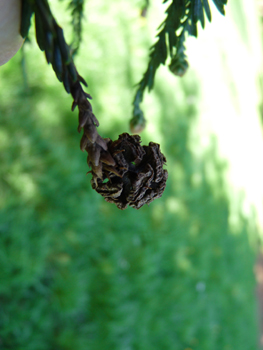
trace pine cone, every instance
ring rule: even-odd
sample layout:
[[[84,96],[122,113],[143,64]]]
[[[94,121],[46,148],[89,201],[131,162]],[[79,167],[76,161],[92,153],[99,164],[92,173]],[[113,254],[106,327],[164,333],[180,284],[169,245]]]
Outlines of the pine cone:
[[[168,171],[163,169],[166,160],[160,149],[159,144],[150,142],[148,146],[140,146],[141,138],[137,135],[130,135],[124,132],[115,142],[105,138],[108,147],[108,151],[115,161],[114,172],[110,171],[110,168],[104,163],[102,163],[102,179],[97,177],[92,171],[93,176],[91,182],[93,188],[104,197],[106,201],[116,204],[119,209],[125,209],[129,206],[137,209],[141,208],[144,204],[148,204],[157,198],[161,197],[165,188],[168,175]]]

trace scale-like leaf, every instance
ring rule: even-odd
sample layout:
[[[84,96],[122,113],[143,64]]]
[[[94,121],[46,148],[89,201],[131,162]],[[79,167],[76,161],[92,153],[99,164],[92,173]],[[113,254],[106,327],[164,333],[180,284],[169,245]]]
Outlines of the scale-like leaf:
[[[55,43],[54,48],[52,64],[53,69],[55,72],[59,81],[62,82],[63,66],[62,58],[61,54],[60,49],[57,43]]]
[[[220,13],[223,15],[225,15],[224,6],[223,2],[220,0],[212,0]]]
[[[189,20],[187,26],[187,30],[189,34],[190,35],[196,37],[197,37],[198,32],[197,31],[197,27],[196,22],[195,24],[193,20]]]
[[[203,6],[201,0],[192,0],[193,2],[193,15],[194,23],[197,23],[199,19],[200,21],[203,29],[205,25],[205,23],[203,10]]]
[[[171,57],[173,54],[173,50],[176,46],[177,42],[177,37],[175,32],[173,28],[167,28],[168,35],[169,49]]]
[[[165,63],[167,56],[167,48],[165,38],[165,32],[163,31],[159,36],[159,40],[156,46],[157,52],[160,59],[160,63],[165,64]]]
[[[172,26],[175,30],[175,28],[179,28],[181,19],[183,17],[182,13],[182,9],[180,1],[177,0],[171,3],[171,4],[166,11],[167,15],[168,14],[165,25],[166,28],[170,26]]]
[[[64,66],[63,74],[63,78],[62,76],[63,82],[63,84],[65,89],[67,93],[68,93],[72,92],[70,90],[70,84],[68,71]]]
[[[153,66],[153,64],[150,64],[148,69],[146,73],[147,80],[147,84],[149,92],[151,89],[152,91],[152,89],[154,85],[154,80],[155,70]]]
[[[28,32],[31,24],[31,19],[32,15],[34,12],[33,6],[31,4],[28,0],[22,0],[21,9],[21,14],[20,33],[23,38],[24,38],[28,36]]]
[[[88,84],[87,83],[82,76],[78,75],[78,79],[80,83],[81,82],[85,87],[88,87]],[[86,94],[86,97],[90,99],[92,99],[92,97],[88,94]]]
[[[52,62],[53,54],[53,34],[51,32],[47,32],[46,34],[45,32],[45,54],[48,64],[51,62]]]
[[[203,6],[207,17],[209,21],[210,23],[212,19],[210,7],[208,1],[209,0],[202,0],[203,2]]]
[[[36,8],[39,12],[41,15],[41,17],[45,30],[48,30],[53,33],[54,30],[53,25],[53,17],[50,11],[50,9],[47,0],[35,0],[36,4]]]
[[[71,58],[69,52],[69,48],[66,42],[64,37],[63,30],[61,27],[56,24],[56,29],[58,44],[60,48],[61,53],[63,60],[63,61],[65,64],[69,64],[71,60]]]
[[[36,37],[38,45],[41,51],[44,51],[45,49],[45,30],[42,19],[41,15],[39,12],[38,8],[36,8],[35,15],[35,23]]]
[[[182,18],[184,17],[186,9],[186,4],[185,0],[178,0],[177,8],[178,8],[179,13],[179,17]]]
[[[67,67],[69,74],[71,78],[74,83],[78,80],[78,77],[76,69],[74,64],[72,63],[74,62],[70,62],[70,63]]]

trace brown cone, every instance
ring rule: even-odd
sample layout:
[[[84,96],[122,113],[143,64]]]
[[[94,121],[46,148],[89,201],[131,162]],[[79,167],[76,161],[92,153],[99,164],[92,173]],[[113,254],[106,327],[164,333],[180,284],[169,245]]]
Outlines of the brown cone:
[[[115,161],[114,172],[112,171],[111,167],[102,162],[102,179],[98,178],[94,173],[91,181],[92,187],[99,193],[104,196],[106,201],[116,204],[119,209],[125,209],[129,206],[137,209],[141,208],[144,204],[148,204],[157,198],[161,197],[165,188],[168,175],[168,171],[163,169],[166,160],[160,149],[159,144],[150,142],[148,146],[140,146],[141,138],[137,135],[131,135],[124,133],[115,141],[107,140],[108,151]]]
[[[140,135],[130,135],[127,133],[120,135],[118,140],[103,139],[98,133],[97,128],[99,123],[92,111],[92,107],[87,98],[92,98],[84,92],[78,80],[71,85],[71,93],[74,99],[72,106],[72,111],[77,105],[79,110],[79,122],[78,131],[84,130],[80,145],[82,151],[86,150],[88,154],[87,162],[91,169],[92,178],[91,183],[93,188],[109,202],[115,203],[118,208],[123,210],[130,206],[137,209],[141,208],[144,204],[148,204],[156,198],[161,197],[165,188],[168,175],[167,170],[162,169],[166,161],[164,156],[161,152],[158,144],[150,142],[148,146],[140,146],[141,140]]]

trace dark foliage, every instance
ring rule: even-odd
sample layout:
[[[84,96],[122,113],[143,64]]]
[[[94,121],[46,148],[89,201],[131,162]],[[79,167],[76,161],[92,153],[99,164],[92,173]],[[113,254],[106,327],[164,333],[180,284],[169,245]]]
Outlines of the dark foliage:
[[[186,38],[186,34],[197,37],[197,21],[201,23],[203,29],[205,26],[205,13],[209,21],[211,21],[211,12],[208,0],[173,0],[166,10],[167,17],[162,24],[158,27],[157,41],[150,49],[150,57],[147,69],[137,87],[137,89],[133,103],[133,123],[134,125],[136,120],[139,124],[145,123],[143,113],[140,107],[140,104],[143,100],[143,94],[147,87],[149,91],[153,89],[155,76],[157,70],[161,64],[165,65],[168,55],[171,57],[170,70],[176,75],[183,76],[189,66],[186,60],[184,43]],[[228,0],[212,0],[221,14],[225,15],[224,6]],[[168,0],[164,0],[163,3],[169,2]]]

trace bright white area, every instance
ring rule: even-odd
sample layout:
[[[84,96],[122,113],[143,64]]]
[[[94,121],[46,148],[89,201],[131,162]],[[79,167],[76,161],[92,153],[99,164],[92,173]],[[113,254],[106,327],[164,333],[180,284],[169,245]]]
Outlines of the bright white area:
[[[259,75],[262,70],[262,38],[260,37],[259,22],[254,1],[243,0],[243,13],[238,13],[242,1],[230,2],[226,7],[226,17],[221,16],[213,7],[212,24],[207,23],[205,32],[199,27],[198,39],[189,38],[187,44],[187,51],[190,64],[198,76],[202,93],[202,102],[198,124],[195,133],[200,136],[200,147],[195,147],[197,155],[201,156],[202,152],[210,145],[211,135],[216,135],[220,156],[228,160],[228,175],[229,193],[233,203],[239,199],[240,191],[244,193],[245,199],[244,212],[249,212],[252,205],[256,209],[259,227],[263,229],[263,149],[262,126],[259,107],[262,100],[259,88]],[[244,20],[241,14],[245,15]]]

